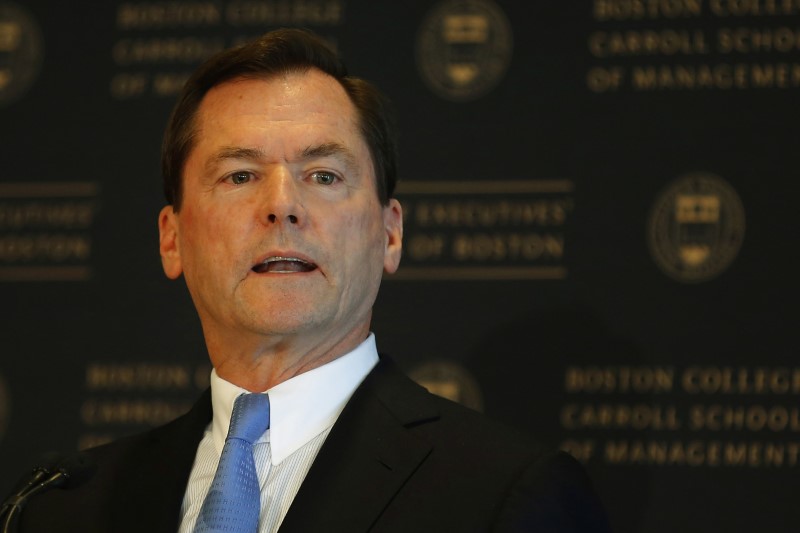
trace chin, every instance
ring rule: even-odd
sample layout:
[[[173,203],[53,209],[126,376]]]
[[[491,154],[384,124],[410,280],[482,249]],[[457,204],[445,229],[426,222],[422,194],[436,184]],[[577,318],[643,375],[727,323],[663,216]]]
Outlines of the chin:
[[[320,320],[316,313],[310,310],[303,309],[299,309],[294,305],[294,309],[288,310],[284,306],[272,304],[270,312],[264,313],[253,314],[250,318],[252,329],[266,335],[292,334],[317,328],[325,320]]]

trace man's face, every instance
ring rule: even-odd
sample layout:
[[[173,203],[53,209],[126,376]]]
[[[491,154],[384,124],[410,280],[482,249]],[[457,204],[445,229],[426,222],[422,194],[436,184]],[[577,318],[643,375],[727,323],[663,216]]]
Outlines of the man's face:
[[[168,205],[160,215],[161,251],[165,273],[173,279],[183,273],[208,339],[248,342],[259,337],[303,336],[320,344],[334,345],[346,335],[366,331],[383,271],[395,272],[401,256],[402,212],[396,200],[383,207],[377,196],[374,169],[368,148],[358,129],[356,110],[341,86],[332,78],[315,69],[266,79],[233,80],[209,90],[197,112],[195,145],[186,162],[183,175],[183,204],[177,214]]]

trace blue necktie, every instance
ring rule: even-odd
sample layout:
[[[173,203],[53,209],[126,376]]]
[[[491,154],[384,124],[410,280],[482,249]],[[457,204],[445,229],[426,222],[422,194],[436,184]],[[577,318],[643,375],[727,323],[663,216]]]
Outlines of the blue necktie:
[[[258,528],[260,508],[260,489],[253,454],[253,444],[269,427],[270,406],[268,396],[264,394],[243,394],[235,399],[229,430],[217,469],[209,491],[202,505],[194,532],[199,533],[223,532],[228,533],[255,533]]]

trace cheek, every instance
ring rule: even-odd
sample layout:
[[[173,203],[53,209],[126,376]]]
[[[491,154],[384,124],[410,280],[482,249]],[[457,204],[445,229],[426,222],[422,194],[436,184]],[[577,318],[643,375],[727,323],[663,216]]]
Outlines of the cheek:
[[[182,222],[182,231],[181,236],[183,253],[193,259],[200,248],[198,245],[203,239],[202,235],[203,231],[202,225],[197,223],[202,218],[195,216],[194,211],[186,213]]]
[[[382,269],[383,253],[385,246],[385,235],[383,229],[383,223],[381,218],[372,213],[355,216],[350,216],[343,223],[343,233],[344,244],[355,258],[357,254],[360,258],[354,266],[358,269],[363,270],[373,267]]]
[[[182,224],[182,245],[188,260],[192,263],[199,263],[220,262],[225,256],[220,256],[219,251],[225,247],[234,237],[225,227],[226,218],[212,212],[207,213],[196,211],[187,212]]]

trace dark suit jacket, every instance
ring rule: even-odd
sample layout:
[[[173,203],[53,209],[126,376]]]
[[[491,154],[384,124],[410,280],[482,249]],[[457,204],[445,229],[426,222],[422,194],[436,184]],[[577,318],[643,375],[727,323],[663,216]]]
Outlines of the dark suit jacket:
[[[533,531],[550,532],[607,531],[604,514],[581,467],[569,455],[547,453],[507,429],[474,412],[428,393],[397,370],[392,363],[382,359],[353,395],[323,445],[280,528],[280,533],[347,532],[432,532]],[[199,441],[213,414],[208,390],[189,413],[160,428],[91,450],[99,469],[89,481],[68,490],[54,489],[31,500],[22,516],[19,533],[99,532],[128,533],[176,532],[179,521],[179,510]]]

